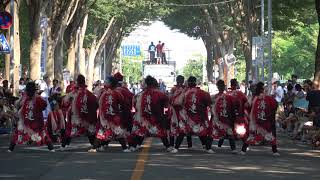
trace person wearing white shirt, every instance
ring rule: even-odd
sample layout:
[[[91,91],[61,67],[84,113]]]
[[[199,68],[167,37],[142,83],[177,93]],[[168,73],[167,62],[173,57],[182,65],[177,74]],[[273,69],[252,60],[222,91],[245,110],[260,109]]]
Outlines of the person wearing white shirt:
[[[284,96],[284,91],[279,81],[277,81],[273,83],[273,88],[271,93],[275,99],[278,103],[278,104],[282,103],[282,100]]]
[[[45,99],[47,103],[47,107],[46,110],[43,111],[43,115],[46,122],[49,113],[51,110],[50,104],[49,101],[49,88],[51,80],[50,80],[49,76],[45,75],[44,74],[42,82],[40,84],[40,92],[41,92],[40,96]]]

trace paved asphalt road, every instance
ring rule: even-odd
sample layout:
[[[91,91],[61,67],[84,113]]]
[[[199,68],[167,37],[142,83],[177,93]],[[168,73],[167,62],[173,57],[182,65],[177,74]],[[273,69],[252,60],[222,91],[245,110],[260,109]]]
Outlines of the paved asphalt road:
[[[122,153],[120,147],[117,143],[111,144],[107,151],[93,154],[87,152],[89,146],[85,138],[75,139],[72,144],[70,149],[62,152],[58,150],[54,153],[48,152],[45,147],[35,147],[17,146],[16,150],[12,153],[7,153],[8,136],[0,134],[0,179],[4,179],[53,180],[57,179],[62,180],[112,180],[164,180],[168,179],[179,180],[208,180],[217,179],[222,180],[227,179],[248,180],[252,179],[259,180],[284,179],[293,180],[307,180],[311,179],[320,180],[320,151],[315,151],[306,145],[293,142],[284,137],[280,138],[280,149],[281,157],[275,157],[272,156],[270,147],[264,147],[260,146],[252,147],[250,151],[244,156],[231,154],[226,141],[224,147],[218,149],[215,143],[213,147],[216,152],[215,154],[207,154],[200,149],[199,140],[194,138],[194,149],[186,149],[184,145],[178,154],[170,154],[165,152],[159,140],[154,138],[150,138],[146,140],[144,148],[138,152],[130,153]]]

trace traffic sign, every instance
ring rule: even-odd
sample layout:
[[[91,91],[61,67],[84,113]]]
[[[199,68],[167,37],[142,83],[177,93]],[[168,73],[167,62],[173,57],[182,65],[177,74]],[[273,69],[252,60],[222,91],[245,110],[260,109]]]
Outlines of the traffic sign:
[[[139,45],[124,45],[121,47],[122,51],[122,56],[140,56],[141,54],[141,49]]]
[[[12,17],[10,13],[6,12],[0,12],[0,29],[6,29],[10,28],[10,27],[12,24]]]
[[[8,42],[7,41],[6,37],[2,34],[0,34],[0,53],[7,54],[11,53],[10,52],[10,47]]]

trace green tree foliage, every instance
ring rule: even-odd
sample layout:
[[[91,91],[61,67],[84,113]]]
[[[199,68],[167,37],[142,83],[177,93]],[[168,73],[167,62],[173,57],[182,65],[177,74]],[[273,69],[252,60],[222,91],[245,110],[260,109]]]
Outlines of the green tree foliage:
[[[289,33],[280,31],[276,32],[273,42],[273,66],[274,72],[277,72],[286,79],[290,78],[291,74],[297,74],[301,78],[312,78],[314,71],[314,64],[315,54],[317,39],[315,38],[317,35],[317,24],[313,24],[309,26],[304,26],[301,22],[300,26],[294,27],[295,35],[293,36]]]
[[[183,75],[184,75],[186,79],[190,76],[195,76],[197,78],[198,82],[202,82],[203,78],[203,65],[204,57],[200,56],[202,55],[197,55],[192,59],[188,60],[187,64],[184,66],[183,71]]]
[[[125,78],[125,82],[126,81],[130,83],[133,83],[138,82],[141,80],[142,76],[142,61],[143,57],[133,57],[135,58],[127,57],[123,57],[122,60],[122,71]]]
[[[293,33],[299,33],[299,29],[297,32],[296,26],[301,26],[301,23],[306,24],[312,24],[316,22],[317,20],[316,16],[316,12],[314,9],[314,0],[278,0],[274,2],[273,3],[273,8],[272,6],[273,16],[273,29],[279,31],[283,31]],[[264,2],[266,3],[265,7],[267,7],[267,1]]]

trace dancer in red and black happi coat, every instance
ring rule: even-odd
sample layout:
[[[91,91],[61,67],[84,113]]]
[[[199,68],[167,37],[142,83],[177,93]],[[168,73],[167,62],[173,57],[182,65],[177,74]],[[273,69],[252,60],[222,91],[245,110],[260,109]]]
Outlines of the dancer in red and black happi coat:
[[[213,139],[219,139],[220,146],[222,145],[223,141],[224,138],[229,139],[230,146],[233,153],[236,153],[236,149],[234,131],[234,123],[236,118],[235,107],[235,98],[225,93],[225,84],[223,80],[219,80],[217,83],[217,87],[219,91],[219,93],[218,94],[214,96],[214,105],[212,108],[212,114],[211,118],[212,128],[212,135]]]
[[[213,153],[211,146],[211,142],[212,144],[211,138],[208,138],[209,123],[208,114],[209,109],[211,105],[211,101],[210,94],[204,91],[197,87],[196,88],[196,83],[197,79],[191,75],[187,80],[188,88],[185,93],[182,94],[180,98],[176,103],[184,106],[182,112],[181,110],[182,121],[180,121],[178,126],[179,128],[179,135],[176,141],[175,148],[170,152],[177,153],[185,135],[188,134],[199,136],[202,143],[206,145],[206,149],[208,153]]]
[[[178,103],[179,99],[182,95],[186,90],[187,89],[184,85],[185,78],[183,77],[185,76],[178,75],[176,79],[177,84],[171,89],[169,99],[170,104],[169,109],[170,130],[169,134],[170,136],[170,147],[174,148],[174,140],[179,134],[179,122],[182,121],[182,118],[180,114],[183,109],[183,105],[182,105]],[[192,142],[191,135],[187,135],[188,147],[189,148],[193,147],[192,146]]]
[[[61,97],[55,96],[50,100],[50,105],[52,110],[48,115],[48,119],[46,122],[46,127],[52,141],[61,143],[66,140],[65,134],[66,124],[65,117],[62,110],[60,108],[61,101],[60,98]]]
[[[238,83],[236,79],[233,79],[230,81],[231,87],[229,91],[227,91],[227,94],[233,96],[234,98],[234,103],[233,105],[236,117],[234,125],[235,138],[238,139],[244,140],[247,138],[248,134],[248,110],[248,101],[246,95],[238,89]],[[223,143],[224,139],[225,138],[221,138],[218,143],[218,147],[221,147]]]
[[[164,109],[168,103],[168,97],[162,92],[158,89],[157,85],[157,81],[151,76],[147,76],[145,80],[146,88],[137,96],[133,102],[136,112],[134,117],[132,133],[134,137],[134,147],[135,149],[141,138],[150,136],[157,137],[161,138],[163,144],[168,150],[169,144],[167,137],[167,130],[166,132],[167,123],[164,117]]]
[[[46,109],[47,105],[46,101],[40,96],[36,95],[36,85],[34,82],[30,82],[26,85],[25,94],[18,100],[17,105],[19,110],[18,115],[19,113],[19,118],[16,129],[13,132],[11,141],[8,152],[12,152],[16,144],[33,144],[40,145],[47,144],[49,151],[54,151],[52,143],[48,133],[45,128],[43,115],[42,111]]]
[[[273,155],[278,156],[279,154],[277,150],[277,144],[276,133],[275,118],[277,107],[277,103],[273,97],[265,95],[264,90],[264,83],[260,82],[256,86],[256,90],[255,95],[253,99],[251,112],[250,114],[249,131],[249,135],[244,144],[242,148],[241,154],[245,154],[246,150],[249,145],[255,145],[264,142],[270,143],[272,146]]]
[[[132,101],[134,94],[130,92],[128,88],[123,86],[123,78],[122,74],[118,72],[119,73],[114,74],[114,77],[118,82],[117,86],[115,90],[121,94],[124,98],[124,101],[121,107],[120,106],[120,111],[121,123],[122,121],[124,128],[128,131],[126,132],[131,133],[132,129],[133,114],[131,110],[132,110]],[[133,140],[130,137],[129,135],[127,140],[130,146],[134,145],[133,144]]]
[[[96,140],[94,144],[93,149],[89,150],[89,152],[96,152],[98,147],[101,145],[101,142],[109,142],[112,140],[118,140],[121,145],[123,149],[123,152],[130,152],[127,147],[126,142],[127,131],[125,127],[125,123],[121,119],[121,113],[120,109],[124,104],[124,97],[119,92],[115,90],[117,86],[117,80],[113,77],[109,77],[106,82],[106,85],[99,99],[99,122],[97,127],[96,136]]]
[[[94,145],[93,144],[95,139],[95,135],[97,122],[97,113],[98,105],[96,97],[88,90],[85,84],[85,78],[82,74],[77,77],[77,86],[73,93],[69,93],[65,98],[66,100],[71,101],[70,113],[67,113],[68,117],[67,125],[66,130],[66,135],[68,138],[67,142],[70,142],[70,139],[74,137],[78,137],[82,135],[86,135],[88,137],[90,144]],[[66,144],[62,143],[62,147],[65,147]]]

